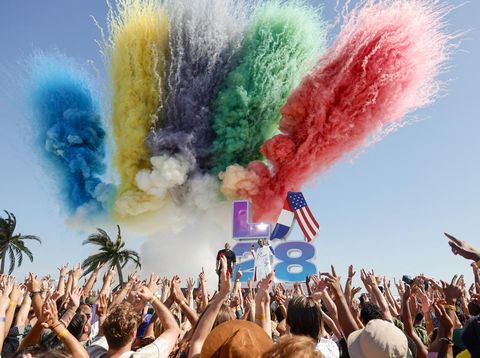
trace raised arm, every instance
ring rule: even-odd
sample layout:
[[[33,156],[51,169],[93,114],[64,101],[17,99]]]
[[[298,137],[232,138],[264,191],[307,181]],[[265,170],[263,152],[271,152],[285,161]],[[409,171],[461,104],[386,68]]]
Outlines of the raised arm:
[[[13,322],[14,316],[17,306],[18,301],[20,297],[21,293],[20,289],[18,285],[15,281],[15,277],[9,277],[8,279],[10,280],[13,285],[9,298],[10,299],[9,304],[9,306],[5,315],[5,335],[8,335],[8,333],[10,329]]]
[[[16,327],[25,326],[28,318],[28,314],[31,306],[31,299],[29,295],[24,286],[22,286],[23,294],[23,299],[19,310],[16,319],[15,325]]]
[[[205,340],[212,329],[214,323],[218,313],[222,305],[225,301],[231,289],[231,281],[229,276],[227,276],[226,265],[226,258],[221,258],[222,270],[220,274],[220,289],[218,293],[206,310],[203,316],[198,323],[197,327],[192,338],[189,354],[189,358],[199,358]]]
[[[96,270],[93,270],[84,286],[83,285],[82,293],[83,291],[83,296],[87,297],[92,290],[97,280],[98,274],[102,266],[103,265],[99,263],[95,269]]]
[[[452,251],[455,255],[459,255],[468,260],[472,260],[476,262],[480,261],[480,251],[475,248],[466,241],[462,241],[451,235],[447,233],[443,233],[449,240],[448,244],[450,245]]]
[[[421,308],[424,316],[427,333],[429,337],[433,332],[434,327],[430,311],[432,303],[427,294],[421,287],[417,287],[417,296],[419,299],[421,304]]]
[[[68,326],[75,315],[77,310],[80,305],[80,300],[82,289],[83,288],[77,287],[72,290],[72,292],[68,292],[67,295],[65,302],[66,306],[66,310],[63,314],[60,320],[60,321],[65,327],[69,327]]]
[[[351,303],[352,299],[352,294],[351,290],[352,286],[352,280],[354,276],[356,273],[353,268],[353,264],[348,267],[348,276],[346,281],[345,286],[344,294],[346,299],[348,303]]]
[[[206,278],[205,273],[203,268],[202,266],[202,270],[199,276],[200,287],[202,295],[200,305],[200,310],[202,311],[207,307],[208,303],[208,293],[206,283]],[[221,260],[225,259],[225,261],[227,260],[223,257]]]
[[[377,303],[383,313],[384,319],[393,322],[393,318],[390,311],[388,304],[384,296],[380,290],[378,286],[376,278],[373,272],[372,273],[366,274],[367,279],[366,279],[369,286],[370,286],[372,294],[374,295]]]
[[[107,294],[107,296],[110,292],[112,282],[115,275],[115,270],[112,266],[105,274],[103,278],[103,284],[100,291],[100,294]]]
[[[157,316],[162,324],[163,330],[162,334],[156,340],[161,340],[162,344],[166,344],[167,348],[166,351],[171,352],[173,349],[180,333],[180,329],[173,316],[169,309],[145,286],[142,286],[138,292],[138,296],[145,302],[149,302],[153,307]]]
[[[32,306],[34,310],[36,316],[40,318],[41,314],[43,304],[43,300],[41,296],[41,285],[37,278],[33,273],[29,273],[28,277],[26,281],[27,288],[30,293],[32,296]]]
[[[428,353],[426,348],[420,339],[415,332],[413,324],[411,312],[410,308],[411,290],[410,285],[405,285],[405,292],[402,298],[402,319],[404,326],[404,330],[407,335],[413,340],[417,349],[417,357],[422,358],[426,358]]]
[[[3,291],[0,295],[0,349],[4,348],[3,347],[4,340],[7,334],[8,330],[6,323],[6,317],[7,311],[10,306],[10,295],[13,289],[14,282],[8,279],[8,277],[4,278],[2,276]]]
[[[445,307],[437,301],[433,302],[433,306],[436,316],[440,322],[439,333],[438,331],[440,345],[439,348],[437,358],[453,358],[453,332],[454,322],[451,315]]]
[[[261,280],[258,286],[256,295],[255,296],[255,323],[262,327],[269,337],[271,338],[272,331],[271,324],[271,317],[270,302],[269,287],[273,280],[274,273],[272,272]]]
[[[337,276],[334,268],[332,265],[332,273],[326,273],[325,276],[330,289],[334,292],[337,298],[335,303],[338,313],[339,322],[345,338],[346,340],[350,334],[355,331],[359,329],[355,320],[351,312],[342,290],[340,282],[340,277]]]
[[[181,309],[183,313],[187,318],[193,327],[198,320],[198,316],[194,309],[191,308],[187,300],[184,296],[181,290],[180,285],[180,279],[176,275],[172,281],[172,288],[173,296],[174,300]]]
[[[52,299],[48,298],[44,303],[42,316],[43,318],[43,327],[48,328],[53,331],[56,335],[62,342],[66,348],[73,358],[88,358],[89,356],[87,352],[83,346],[68,330],[65,325],[58,320],[58,314],[56,304]]]
[[[471,264],[471,266],[473,271],[474,281],[474,286],[476,289],[476,293],[479,294],[480,294],[480,269],[478,265],[475,262]]]
[[[68,273],[68,269],[67,265],[63,265],[58,268],[59,272],[59,277],[57,286],[56,291],[63,295],[65,294],[65,278]]]

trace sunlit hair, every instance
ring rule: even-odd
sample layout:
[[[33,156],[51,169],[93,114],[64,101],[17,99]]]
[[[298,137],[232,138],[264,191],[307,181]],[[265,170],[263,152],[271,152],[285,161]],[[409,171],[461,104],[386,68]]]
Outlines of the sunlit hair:
[[[286,322],[290,328],[290,332],[295,335],[301,335],[308,336],[316,340],[317,340],[322,327],[322,312],[320,306],[312,298],[303,296],[295,296],[290,300],[288,305]]]
[[[316,346],[315,342],[312,338],[305,336],[285,336],[280,339],[280,341],[269,350],[262,355],[262,358],[292,358],[296,357],[309,358],[323,358],[323,356],[320,352],[315,350]]]
[[[134,336],[134,334],[139,324],[140,319],[140,315],[136,312],[131,304],[127,302],[123,302],[113,308],[106,318],[102,326],[104,334],[110,348],[117,349],[125,346]]]
[[[221,324],[228,321],[235,319],[235,316],[232,311],[227,305],[223,304],[222,304],[216,318],[213,326],[212,329]]]

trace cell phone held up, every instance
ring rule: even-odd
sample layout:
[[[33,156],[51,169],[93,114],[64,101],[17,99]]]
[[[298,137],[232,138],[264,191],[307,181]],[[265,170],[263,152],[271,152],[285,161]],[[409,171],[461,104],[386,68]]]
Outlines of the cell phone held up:
[[[414,281],[411,277],[407,275],[403,275],[402,277],[402,281],[407,284],[410,285],[411,285],[415,282]]]

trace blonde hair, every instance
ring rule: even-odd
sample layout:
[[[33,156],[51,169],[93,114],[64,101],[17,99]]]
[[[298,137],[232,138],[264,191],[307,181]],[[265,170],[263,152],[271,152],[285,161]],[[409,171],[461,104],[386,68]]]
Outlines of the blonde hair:
[[[263,354],[261,358],[293,358],[297,357],[308,358],[323,358],[323,356],[320,352],[315,350],[316,346],[316,342],[312,338],[305,336],[283,336],[280,340],[275,346],[268,351]]]
[[[126,345],[135,336],[135,332],[141,320],[141,316],[136,312],[130,303],[126,302],[122,302],[112,309],[106,318],[102,326],[104,334],[110,348],[118,349]]]

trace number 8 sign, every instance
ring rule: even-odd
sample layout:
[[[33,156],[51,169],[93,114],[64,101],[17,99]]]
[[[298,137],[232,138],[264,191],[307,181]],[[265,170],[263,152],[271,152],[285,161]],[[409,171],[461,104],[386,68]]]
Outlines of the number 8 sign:
[[[253,279],[254,269],[254,260],[250,252],[250,248],[253,243],[255,251],[258,248],[256,240],[259,238],[268,238],[270,235],[270,225],[265,223],[249,223],[249,205],[248,201],[235,201],[233,204],[233,238],[239,242],[233,246],[233,250],[237,257],[236,272],[239,268],[243,274],[240,282],[246,282],[250,279]],[[315,253],[315,249],[313,245],[307,242],[299,241],[281,241],[277,240],[277,244],[273,243],[275,254],[273,268],[276,272],[276,281],[293,282],[303,281],[307,275],[311,275],[316,273],[317,269],[314,263]]]

